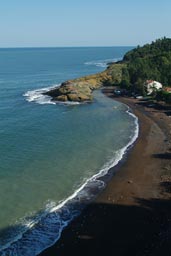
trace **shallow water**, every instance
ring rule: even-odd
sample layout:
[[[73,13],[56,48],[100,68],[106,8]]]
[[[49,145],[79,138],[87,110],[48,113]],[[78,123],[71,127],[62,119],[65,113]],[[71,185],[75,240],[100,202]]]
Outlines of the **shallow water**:
[[[98,180],[98,176],[106,174],[108,169],[119,161],[123,155],[128,145],[132,143],[137,135],[137,121],[134,116],[128,113],[127,107],[106,97],[99,91],[94,92],[94,102],[90,104],[71,105],[51,104],[50,99],[42,97],[40,89],[55,86],[68,79],[96,72],[102,71],[108,62],[114,59],[120,59],[129,48],[125,47],[93,47],[91,48],[56,48],[24,49],[0,49],[0,115],[1,119],[0,126],[0,209],[0,255],[35,255],[43,249],[52,244],[59,236],[63,228],[73,217],[79,213],[80,201],[89,201],[95,193],[105,185],[102,181]]]

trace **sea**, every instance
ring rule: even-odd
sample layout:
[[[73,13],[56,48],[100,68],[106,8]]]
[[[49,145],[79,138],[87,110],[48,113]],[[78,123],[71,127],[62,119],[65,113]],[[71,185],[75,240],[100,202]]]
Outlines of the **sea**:
[[[110,62],[121,60],[126,52],[134,47],[72,47],[64,48],[8,48],[0,49],[0,256],[32,256],[37,255],[46,248],[52,245],[59,239],[64,228],[70,223],[72,219],[79,215],[83,208],[97,196],[107,184],[110,168],[118,164],[138,136],[138,120],[127,106],[111,99],[104,95],[100,89],[93,92],[94,99],[93,103],[54,103],[49,96],[44,96],[43,92],[58,86],[64,81],[83,76],[103,71]]]

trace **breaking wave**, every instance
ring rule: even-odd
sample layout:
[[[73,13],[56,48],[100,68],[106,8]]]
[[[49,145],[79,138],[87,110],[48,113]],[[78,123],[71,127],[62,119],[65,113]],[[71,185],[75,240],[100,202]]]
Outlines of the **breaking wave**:
[[[34,102],[40,104],[55,104],[55,102],[51,101],[51,97],[47,95],[44,95],[44,93],[50,91],[48,90],[54,89],[60,86],[61,85],[54,85],[54,86],[43,88],[32,90],[30,90],[23,94],[24,97],[26,97],[26,100],[29,102]]]
[[[121,58],[115,58],[113,59],[99,60],[86,62],[83,64],[88,65],[93,65],[94,67],[94,65],[98,67],[106,68],[107,67],[109,63],[111,63],[121,60]]]
[[[23,94],[23,95],[29,103],[30,102],[34,102],[38,104],[53,104],[53,105],[58,104],[73,105],[77,105],[81,103],[77,102],[71,102],[67,101],[67,102],[52,101],[52,97],[49,96],[44,94],[44,93],[56,88],[57,88],[61,85],[60,84],[58,85],[51,86],[49,87],[43,88],[32,90],[30,90]]]

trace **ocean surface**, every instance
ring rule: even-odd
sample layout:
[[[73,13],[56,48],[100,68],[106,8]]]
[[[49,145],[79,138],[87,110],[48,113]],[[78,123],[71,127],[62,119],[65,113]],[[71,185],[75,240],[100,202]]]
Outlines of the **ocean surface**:
[[[138,125],[137,118],[129,111],[128,107],[109,98],[102,94],[100,90],[94,91],[94,102],[87,104],[53,104],[50,98],[41,94],[52,87],[58,86],[62,81],[102,71],[106,68],[108,62],[122,59],[123,54],[133,47],[85,47],[81,48],[40,48],[0,49],[0,255],[7,256],[32,256],[36,255],[59,239],[63,229],[73,218],[79,214],[82,208],[96,196],[98,192],[105,187],[109,168],[117,164],[122,158],[129,146],[134,142],[138,135]]]

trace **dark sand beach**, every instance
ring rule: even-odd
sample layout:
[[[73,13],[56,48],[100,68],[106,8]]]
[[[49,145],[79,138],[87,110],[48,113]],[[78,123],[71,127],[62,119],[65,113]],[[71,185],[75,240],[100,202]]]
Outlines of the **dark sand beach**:
[[[96,255],[111,255],[122,256],[129,255],[133,256],[152,255],[171,256],[171,247],[170,243],[171,237],[171,158],[171,117],[169,116],[171,109],[157,105],[150,105],[140,100],[129,98],[115,98],[118,100],[129,105],[132,110],[139,119],[140,130],[139,137],[134,146],[128,153],[125,160],[116,167],[117,171],[103,192],[98,196],[96,200],[83,210],[82,214],[74,220],[71,223],[63,232],[60,239],[57,243],[40,254],[41,256]],[[109,97],[113,97],[112,93],[106,89],[105,92]]]

